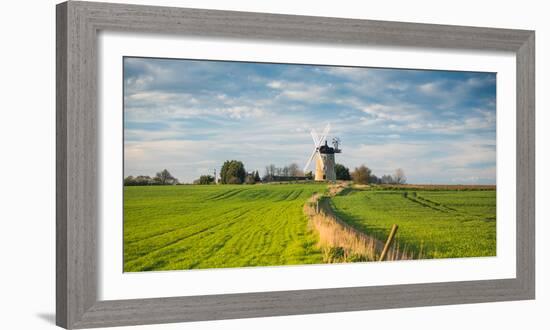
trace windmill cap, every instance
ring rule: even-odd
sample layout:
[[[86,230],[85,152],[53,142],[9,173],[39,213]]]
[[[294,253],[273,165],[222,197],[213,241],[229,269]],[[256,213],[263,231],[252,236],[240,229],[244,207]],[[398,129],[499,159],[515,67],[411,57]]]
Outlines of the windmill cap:
[[[335,153],[335,149],[332,147],[328,146],[328,144],[325,140],[325,145],[319,147],[319,152],[325,154],[333,154]]]

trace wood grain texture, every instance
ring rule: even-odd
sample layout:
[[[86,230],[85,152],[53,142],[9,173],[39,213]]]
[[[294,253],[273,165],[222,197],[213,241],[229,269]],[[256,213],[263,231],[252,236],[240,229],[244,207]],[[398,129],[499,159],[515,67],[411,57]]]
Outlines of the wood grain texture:
[[[79,328],[222,319],[329,312],[527,299],[533,299],[535,292],[534,210],[535,206],[534,78],[535,70],[533,31],[315,17],[130,5],[83,2],[69,2],[57,5],[57,165],[56,276],[57,324],[66,328]],[[334,44],[408,46],[454,49],[513,51],[517,57],[517,276],[513,279],[310,290],[110,301],[98,301],[97,262],[98,187],[97,174],[98,155],[97,66],[97,33],[102,30],[189,35],[203,37],[243,38],[303,43],[327,43]]]
[[[258,13],[149,6],[97,3],[79,3],[80,7],[93,17],[92,23],[101,29],[151,33],[167,33],[198,36],[210,36],[230,38],[265,39],[282,40],[286,42],[370,45],[412,46],[420,47],[486,50],[516,51],[529,35],[529,31],[520,30],[500,29],[382,21]]]
[[[517,280],[498,280],[496,281],[484,281],[384,286],[274,292],[167,298],[112,301],[101,302],[88,311],[76,326],[84,328],[135,324],[162,323],[271,316],[337,312],[376,309],[487,302],[526,299],[518,285]]]
[[[59,161],[57,194],[60,201],[57,207],[57,249],[60,259],[57,264],[57,295],[61,297],[56,323],[69,328],[82,318],[85,312],[97,302],[97,243],[97,235],[98,211],[97,148],[98,144],[96,94],[96,59],[95,55],[96,31],[90,29],[88,18],[81,13],[81,8],[70,3],[60,4],[57,11],[59,24],[64,30],[57,33],[62,36],[57,39],[59,56],[63,62],[58,68],[60,74],[57,99],[58,105],[57,113],[58,121],[57,135],[58,163]]]
[[[58,325],[68,327],[67,302],[67,267],[68,263],[67,254],[67,215],[66,211],[67,207],[67,192],[66,188],[67,184],[66,178],[67,178],[66,118],[67,106],[66,98],[68,94],[67,81],[67,4],[62,4],[56,7],[56,321]]]
[[[517,265],[516,270],[517,278],[522,284],[523,289],[534,299],[535,295],[535,177],[535,33],[533,32],[516,52],[516,71],[517,87],[516,96],[517,100],[516,111],[516,130],[517,140],[516,173],[517,189],[516,194],[517,202],[516,219],[517,223],[516,228],[517,244],[516,261]]]

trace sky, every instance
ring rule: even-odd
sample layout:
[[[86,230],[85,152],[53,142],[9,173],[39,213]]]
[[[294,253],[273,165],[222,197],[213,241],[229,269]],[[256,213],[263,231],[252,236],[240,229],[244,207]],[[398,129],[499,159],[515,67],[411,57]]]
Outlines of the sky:
[[[243,162],[247,171],[258,171],[264,175],[266,165],[273,164],[281,167],[294,162],[304,167],[314,147],[310,132],[312,128],[319,132],[330,122],[329,144],[333,137],[340,137],[342,153],[336,155],[336,161],[353,170],[364,163],[377,175],[391,174],[398,168],[404,169],[408,183],[459,184],[496,184],[496,73],[349,67],[124,57],[124,175],[153,175],[166,167],[181,182],[191,182],[201,175],[219,171],[224,161],[235,159]]]

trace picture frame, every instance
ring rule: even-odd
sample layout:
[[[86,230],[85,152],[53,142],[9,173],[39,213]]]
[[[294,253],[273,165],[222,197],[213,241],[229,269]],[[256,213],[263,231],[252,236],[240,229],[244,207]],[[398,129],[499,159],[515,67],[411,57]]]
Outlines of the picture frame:
[[[56,5],[56,36],[56,109],[56,323],[63,328],[82,328],[304,314],[407,307],[535,299],[535,31],[317,17],[211,10],[70,1]],[[98,107],[97,36],[100,31],[113,31],[173,34],[200,37],[232,38],[303,43],[329,43],[343,45],[409,46],[453,50],[510,51],[516,54],[517,177],[516,234],[516,278],[488,280],[301,290],[122,300],[98,300],[98,194]]]

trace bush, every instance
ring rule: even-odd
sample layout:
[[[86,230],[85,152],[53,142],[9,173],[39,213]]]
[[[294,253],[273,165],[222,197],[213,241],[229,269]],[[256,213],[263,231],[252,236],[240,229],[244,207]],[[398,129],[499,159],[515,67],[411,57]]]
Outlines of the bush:
[[[339,180],[351,180],[351,177],[348,168],[341,164],[335,164],[335,167],[334,167],[336,175],[336,179]]]
[[[148,176],[141,176],[141,175],[136,177],[130,176],[126,177],[124,180],[124,185],[127,186],[137,186],[154,185],[158,185],[158,183],[152,178]]]
[[[202,185],[206,185],[215,183],[215,179],[213,176],[209,175],[201,175],[198,180],[197,179],[194,183]]]
[[[331,247],[327,249],[326,248],[324,258],[326,263],[336,263],[345,261],[345,251],[343,247]]]

